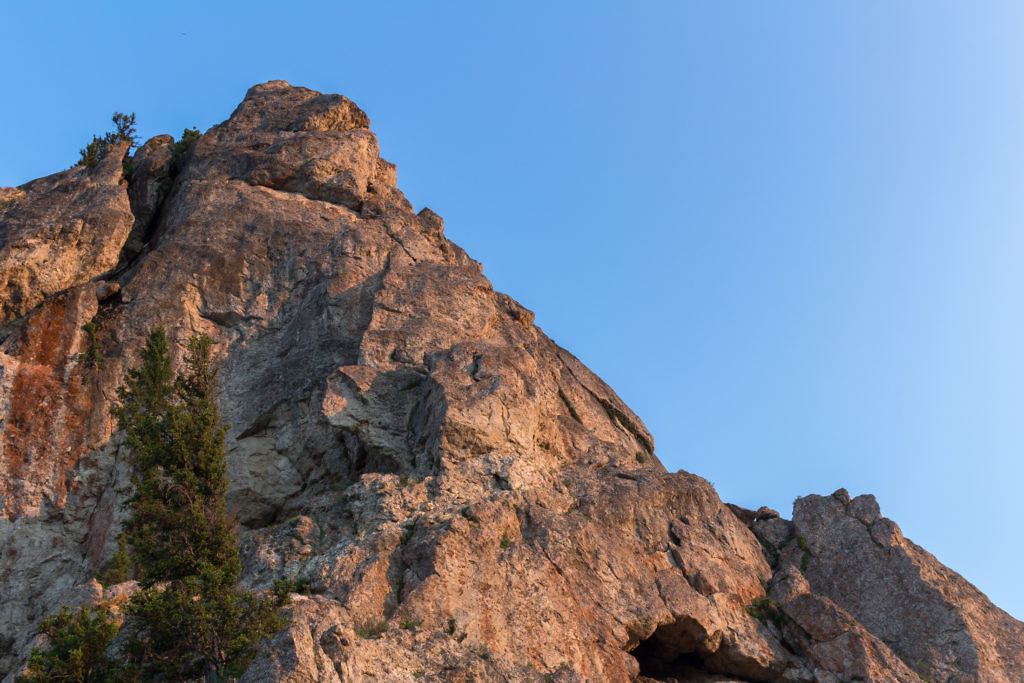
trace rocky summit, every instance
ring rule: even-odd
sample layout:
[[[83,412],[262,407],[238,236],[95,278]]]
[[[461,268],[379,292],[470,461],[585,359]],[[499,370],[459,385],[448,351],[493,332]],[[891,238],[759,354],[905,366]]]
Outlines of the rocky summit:
[[[790,521],[768,508],[752,511],[725,504],[699,475],[666,472],[643,423],[604,382],[535,327],[533,313],[491,286],[478,263],[445,237],[443,219],[425,207],[417,213],[396,186],[396,167],[381,158],[367,115],[348,99],[275,82],[254,86],[230,117],[183,150],[169,135],[151,138],[129,156],[128,143],[113,144],[96,167],[78,166],[0,193],[0,679],[13,682],[23,670],[43,618],[65,606],[99,605],[116,612],[136,588],[132,581],[102,587],[92,576],[115,553],[128,481],[127,452],[109,410],[127,369],[138,365],[143,338],[157,325],[166,326],[176,364],[191,334],[212,336],[220,368],[220,401],[228,432],[229,505],[240,528],[243,588],[262,592],[284,577],[305,588],[284,609],[290,625],[261,643],[243,681],[978,681],[1024,681],[1024,626],[902,534],[871,496],[813,495],[796,500]]]

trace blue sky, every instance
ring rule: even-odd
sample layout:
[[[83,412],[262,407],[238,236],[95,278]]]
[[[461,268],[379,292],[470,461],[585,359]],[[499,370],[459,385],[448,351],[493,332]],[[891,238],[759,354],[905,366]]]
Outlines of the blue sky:
[[[648,424],[666,467],[691,471],[712,480],[723,499],[751,507],[767,504],[788,515],[795,496],[847,487],[853,494],[872,492],[905,533],[1021,619],[1024,600],[1014,568],[1024,563],[1017,499],[1024,472],[1024,230],[1024,8],[1015,3],[879,2],[652,2],[627,10],[624,3],[357,3],[176,3],[172,13],[146,3],[3,3],[4,106],[0,110],[0,185],[14,185],[69,166],[91,134],[106,131],[113,110],[135,111],[143,136],[213,125],[227,117],[251,84],[275,78],[351,97],[370,115],[385,157],[398,164],[399,183],[417,209],[426,204],[446,218],[447,234],[481,262],[495,285],[537,312],[537,324],[606,379]]]

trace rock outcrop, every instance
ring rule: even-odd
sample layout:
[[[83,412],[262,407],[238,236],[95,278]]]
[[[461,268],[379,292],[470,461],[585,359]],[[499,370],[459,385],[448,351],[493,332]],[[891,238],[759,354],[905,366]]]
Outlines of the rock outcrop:
[[[281,577],[309,579],[310,595],[294,595],[288,627],[263,644],[243,680],[586,680],[803,681],[1024,680],[1024,627],[900,534],[869,496],[798,499],[791,522],[765,507],[755,513],[724,505],[707,482],[689,473],[666,473],[642,422],[605,383],[533,325],[533,313],[491,287],[478,264],[444,236],[443,220],[427,208],[417,213],[397,188],[395,167],[382,159],[366,114],[345,98],[272,82],[253,87],[231,117],[183,151],[166,135],[145,142],[122,169],[123,148],[114,149],[94,170],[78,168],[0,192],[0,541],[0,676],[13,680],[33,644],[38,620],[65,604],[123,601],[131,586],[98,587],[91,575],[113,554],[126,475],[121,444],[108,410],[126,368],[136,363],[143,337],[156,324],[166,325],[178,360],[186,337],[201,332],[214,338],[221,361],[222,405],[229,430],[230,503],[242,526],[243,582],[259,591]]]

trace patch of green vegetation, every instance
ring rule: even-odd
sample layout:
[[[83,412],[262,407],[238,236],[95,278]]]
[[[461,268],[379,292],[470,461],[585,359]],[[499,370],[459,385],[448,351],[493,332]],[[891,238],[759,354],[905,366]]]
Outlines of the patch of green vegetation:
[[[622,411],[617,408],[609,401],[605,399],[599,399],[601,404],[613,422],[618,422],[625,430],[631,434],[647,453],[653,455],[654,451],[652,443]]]
[[[456,620],[453,618],[449,618],[446,625],[445,629],[445,633],[449,635],[454,635],[456,628]]]
[[[746,610],[748,614],[756,619],[766,626],[773,624],[780,630],[784,627],[786,620],[785,615],[778,604],[766,596],[761,596],[754,599],[750,607]]]
[[[96,326],[94,322],[90,321],[80,328],[86,333],[86,349],[79,355],[79,359],[88,367],[99,369],[102,367],[104,359],[101,347],[96,336]]]
[[[570,400],[561,388],[560,386],[558,389],[558,395],[567,408],[572,418],[579,423],[583,424],[582,420]]]
[[[171,146],[171,176],[179,174],[183,167],[185,154],[202,135],[198,129],[194,128],[185,128],[182,133],[180,139]]]
[[[500,547],[503,549],[507,548],[511,544],[511,540],[507,533],[503,533],[500,543]]]
[[[40,630],[50,640],[47,648],[34,647],[31,652],[26,673],[18,678],[18,683],[48,683],[52,681],[78,681],[82,682],[128,680],[118,676],[119,669],[117,662],[107,656],[107,649],[119,630],[116,622],[107,612],[88,607],[73,611],[66,607],[62,611],[43,620]]]
[[[779,559],[778,552],[773,546],[762,538],[757,538],[762,548],[762,552],[768,562],[773,569],[777,568]]]
[[[412,521],[405,526],[403,532],[400,537],[400,544],[403,545],[407,544],[412,537],[415,531],[417,525],[417,521]]]
[[[355,626],[354,631],[357,636],[364,639],[368,639],[377,638],[389,630],[389,626],[385,620],[367,620]]]
[[[648,455],[641,451],[636,451],[635,455],[636,459],[640,464],[644,464],[648,461]]]
[[[809,562],[811,555],[806,539],[803,535],[798,535],[797,540],[798,546],[801,550],[803,554],[801,559],[800,568],[802,572],[806,571],[809,565]]]
[[[131,564],[125,541],[123,537],[118,539],[118,550],[104,566],[100,571],[96,572],[95,577],[103,586],[110,586],[122,583],[130,579],[131,571]]]
[[[80,159],[75,165],[80,165],[90,169],[95,167],[106,154],[111,145],[121,142],[129,142],[129,150],[136,145],[135,113],[126,115],[120,112],[115,112],[112,117],[115,128],[114,132],[108,132],[102,137],[95,136],[80,152]]]
[[[303,576],[293,578],[277,579],[273,581],[272,591],[275,597],[277,606],[291,604],[291,594],[295,593],[307,595],[311,593],[311,583],[310,578]]]
[[[400,628],[406,630],[416,630],[420,626],[421,622],[420,620],[408,619],[402,619],[399,624]]]

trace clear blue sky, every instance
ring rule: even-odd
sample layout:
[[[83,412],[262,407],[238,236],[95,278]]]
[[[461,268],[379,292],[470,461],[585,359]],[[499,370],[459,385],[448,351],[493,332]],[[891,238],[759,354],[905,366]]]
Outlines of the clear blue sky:
[[[853,494],[871,491],[906,533],[1020,619],[1024,614],[1018,571],[1024,560],[1019,506],[1024,460],[1024,7],[1015,2],[672,2],[637,4],[595,2],[181,3],[19,3],[3,1],[0,63],[5,64],[0,125],[0,186],[17,184],[69,166],[92,133],[105,131],[113,110],[135,111],[144,136],[215,124],[227,117],[251,84],[272,79],[348,95],[370,114],[385,157],[398,164],[400,185],[417,208],[428,205],[446,218],[448,235],[481,261],[495,285],[537,312],[537,324],[606,379],[650,426],[663,463],[708,477],[724,499],[753,508],[766,503],[788,515],[795,496],[847,487]]]

